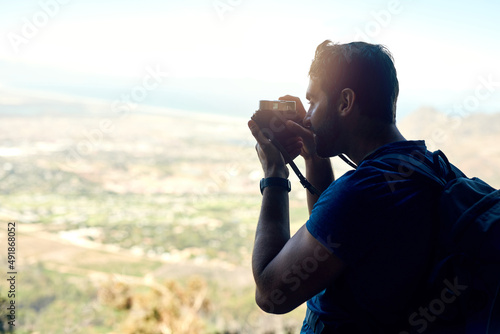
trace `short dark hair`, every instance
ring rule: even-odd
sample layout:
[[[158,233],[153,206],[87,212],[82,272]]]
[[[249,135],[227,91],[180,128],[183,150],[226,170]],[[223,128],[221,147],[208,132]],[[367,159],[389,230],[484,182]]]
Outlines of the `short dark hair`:
[[[330,100],[344,88],[351,88],[356,94],[356,98],[363,114],[376,118],[386,123],[394,123],[396,114],[396,104],[399,91],[399,85],[392,55],[385,46],[360,42],[354,42],[346,44],[336,44],[327,39],[317,47],[314,59],[310,67],[309,76],[320,79],[322,88]]]

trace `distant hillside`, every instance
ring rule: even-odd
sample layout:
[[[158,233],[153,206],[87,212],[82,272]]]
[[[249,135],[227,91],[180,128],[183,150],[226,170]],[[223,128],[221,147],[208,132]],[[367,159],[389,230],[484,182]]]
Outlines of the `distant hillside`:
[[[458,166],[468,177],[476,176],[488,182],[496,188],[500,188],[500,112],[491,114],[479,113],[474,113],[464,117],[460,115],[440,112],[432,108],[427,107],[416,110],[397,124],[407,139],[425,139],[429,149],[434,150],[440,149],[446,153],[451,162]]]

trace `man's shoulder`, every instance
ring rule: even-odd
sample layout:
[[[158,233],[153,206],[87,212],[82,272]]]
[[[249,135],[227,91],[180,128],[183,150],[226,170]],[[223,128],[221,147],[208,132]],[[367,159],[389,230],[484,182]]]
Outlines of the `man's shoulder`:
[[[378,161],[386,155],[390,154],[392,155],[396,154],[405,155],[426,155],[428,151],[424,140],[406,140],[404,141],[400,141],[387,144],[380,147],[370,154],[361,162],[360,166],[365,163],[369,163],[374,161]]]
[[[379,148],[367,156],[359,165],[357,169],[349,171],[330,185],[327,193],[342,193],[344,197],[347,194],[357,194],[361,192],[367,194],[375,192],[385,192],[387,187],[392,181],[397,180],[401,181],[406,180],[410,181],[406,172],[402,167],[390,160],[384,160],[384,156],[390,155],[411,156],[417,157],[423,159],[429,156],[426,146],[424,141],[402,141],[388,144]]]
[[[418,160],[422,161],[426,159],[430,159],[431,153],[428,151],[424,141],[401,141],[385,145],[379,148],[370,154],[359,164],[358,168],[351,173],[346,175],[349,178],[353,178],[349,181],[359,182],[359,179],[367,179],[372,182],[375,182],[377,177],[382,177],[386,182],[389,175],[394,177],[398,175],[402,177],[408,176],[407,170],[402,167],[400,163],[396,162],[399,158],[401,160],[408,160],[407,157],[412,157]],[[396,156],[398,159],[394,159]]]

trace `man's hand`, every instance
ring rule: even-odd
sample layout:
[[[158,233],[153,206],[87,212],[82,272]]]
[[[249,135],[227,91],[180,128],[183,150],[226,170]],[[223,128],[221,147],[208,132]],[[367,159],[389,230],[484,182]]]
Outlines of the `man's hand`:
[[[285,148],[293,160],[300,154],[306,161],[316,156],[315,140],[313,132],[305,127],[292,121],[288,121],[285,124],[288,130],[297,136],[290,139],[287,142]],[[279,98],[279,100],[292,101],[296,101],[296,110],[302,119],[306,116],[306,111],[300,99],[297,97],[289,95],[284,96]]]
[[[299,124],[292,121],[287,121],[285,124],[288,130],[296,136],[288,140],[285,148],[292,158],[293,159],[299,155],[301,155],[305,160],[309,160],[316,156],[316,146],[313,132]]]
[[[257,141],[256,150],[260,161],[266,178],[269,177],[275,177],[288,178],[289,172],[284,159],[280,152],[262,132],[256,123],[252,120],[248,121],[248,125],[253,135]]]

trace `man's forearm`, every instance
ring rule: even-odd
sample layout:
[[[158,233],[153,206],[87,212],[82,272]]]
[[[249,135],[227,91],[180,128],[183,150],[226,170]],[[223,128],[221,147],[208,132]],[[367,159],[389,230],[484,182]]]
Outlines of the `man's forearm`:
[[[252,261],[253,273],[258,289],[262,274],[266,267],[281,250],[290,238],[289,213],[289,200],[287,190],[281,187],[266,187],[263,192],[262,205],[256,232]]]
[[[316,157],[306,160],[305,159],[306,171],[306,177],[309,182],[317,189],[321,192],[327,189],[330,184],[334,181],[334,175],[332,166],[329,158],[324,159],[322,158]],[[310,193],[311,192],[307,191],[307,200],[309,212],[310,215],[313,208],[319,197]]]

